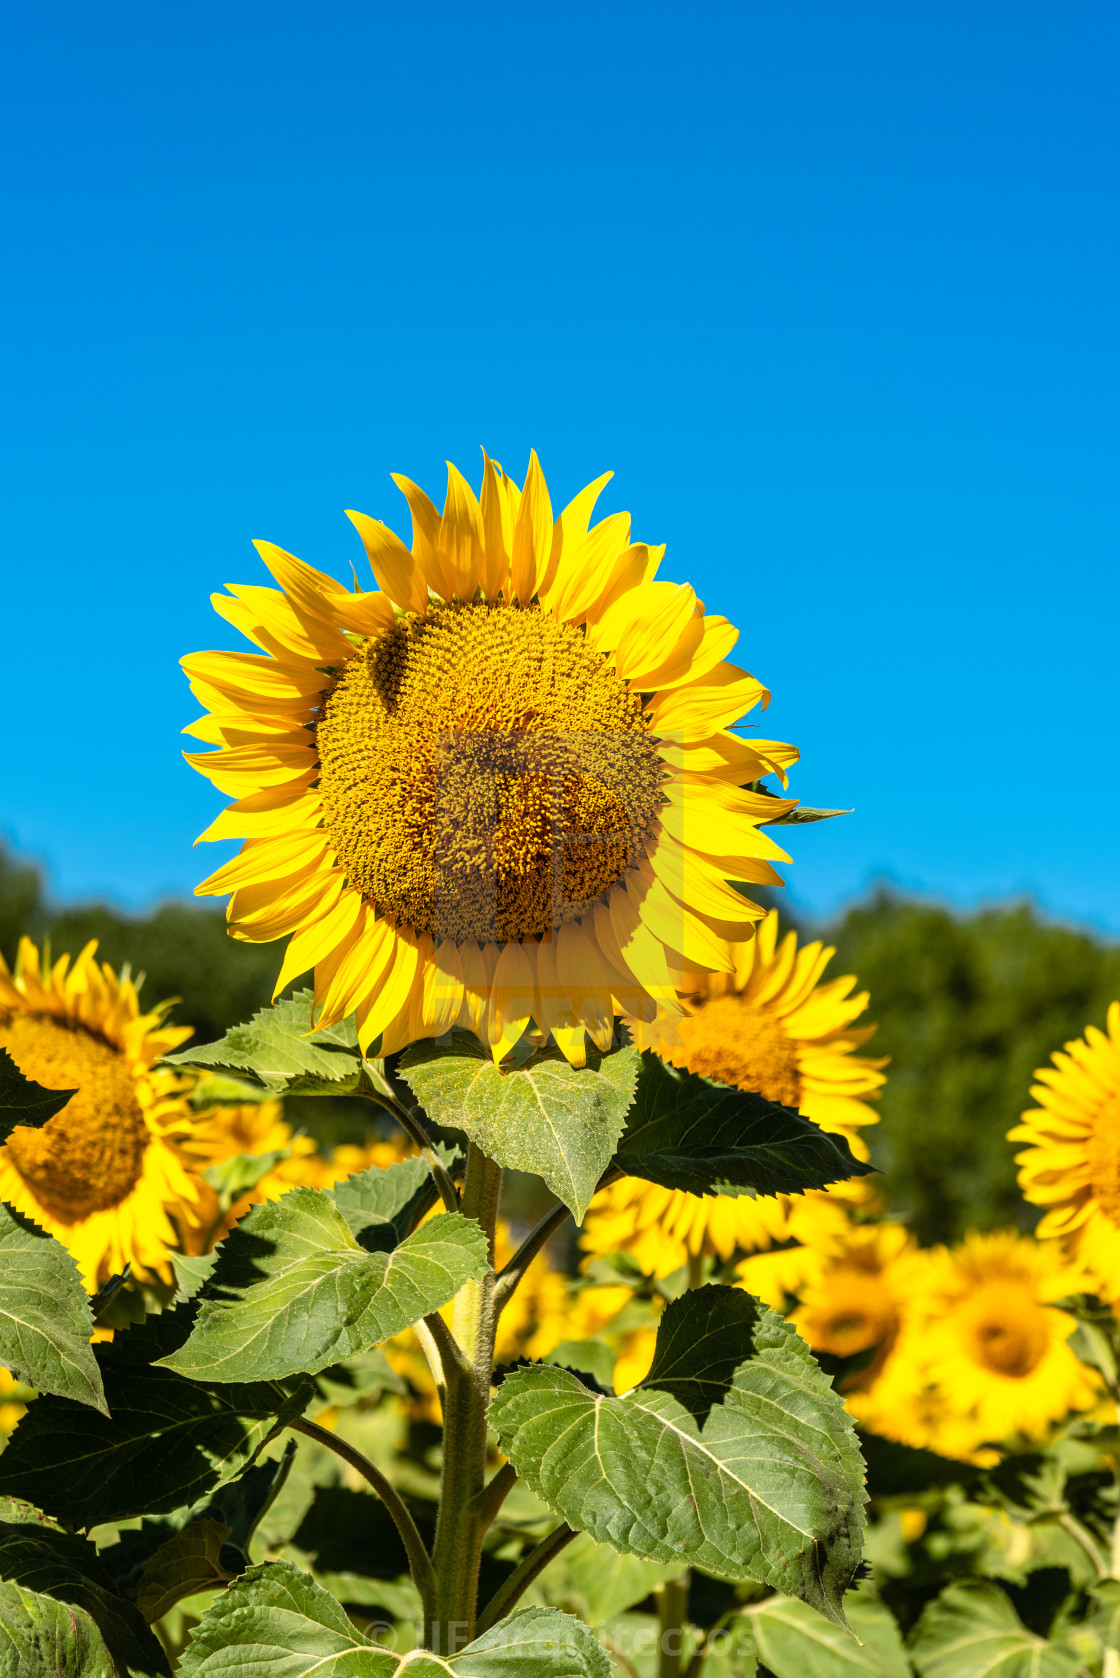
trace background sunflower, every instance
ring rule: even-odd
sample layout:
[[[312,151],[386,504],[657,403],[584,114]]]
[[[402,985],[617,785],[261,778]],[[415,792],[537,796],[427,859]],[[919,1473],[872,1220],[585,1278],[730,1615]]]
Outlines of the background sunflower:
[[[186,1099],[192,1082],[154,1064],[192,1034],[190,1028],[165,1025],[169,1003],[142,1014],[132,978],[96,961],[92,942],[72,961],[65,953],[51,964],[48,954],[23,938],[13,972],[0,956],[0,1042],[26,1076],[49,1088],[77,1090],[65,1108],[40,1129],[18,1126],[0,1152],[0,1197],[60,1239],[71,1251],[91,1292],[128,1265],[138,1281],[172,1281],[171,1251],[195,1246],[213,1219],[217,1201],[186,1146],[198,1123]]]

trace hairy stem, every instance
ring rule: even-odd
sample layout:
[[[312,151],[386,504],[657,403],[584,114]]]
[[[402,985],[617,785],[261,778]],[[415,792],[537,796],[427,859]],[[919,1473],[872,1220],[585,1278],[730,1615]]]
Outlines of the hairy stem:
[[[393,1520],[404,1544],[413,1580],[425,1605],[431,1600],[434,1583],[432,1563],[412,1516],[396,1489],[383,1473],[358,1450],[328,1430],[304,1418],[299,1418],[290,1423],[291,1428],[329,1449],[350,1465],[366,1480],[381,1499]]]
[[[518,1477],[513,1465],[507,1461],[494,1475],[488,1483],[472,1502],[471,1512],[485,1531],[489,1529]]]
[[[455,1298],[451,1329],[435,1314],[426,1320],[441,1357],[445,1378],[443,1444],[439,1509],[432,1555],[435,1585],[432,1603],[426,1615],[425,1644],[437,1654],[450,1657],[474,1636],[479,1566],[486,1527],[479,1515],[486,1486],[487,1425],[495,1327],[493,1251],[502,1169],[470,1143],[461,1206],[463,1215],[477,1219],[487,1236],[491,1264],[483,1278],[468,1281]]]
[[[576,1535],[572,1528],[565,1523],[552,1531],[524,1558],[491,1599],[479,1616],[476,1634],[480,1635],[507,1615],[530,1584]]]

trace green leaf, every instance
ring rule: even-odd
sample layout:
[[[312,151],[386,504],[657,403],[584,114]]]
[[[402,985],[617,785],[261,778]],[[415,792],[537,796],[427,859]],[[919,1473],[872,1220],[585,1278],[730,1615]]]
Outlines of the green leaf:
[[[334,1598],[290,1563],[280,1562],[254,1567],[215,1600],[202,1619],[179,1663],[179,1678],[305,1678],[314,1671],[315,1678],[390,1678],[405,1663],[411,1678],[543,1678],[610,1678],[607,1658],[587,1627],[554,1609],[530,1608],[519,1611],[449,1658],[413,1651],[405,1659],[365,1641]]]
[[[0,1521],[0,1579],[85,1611],[96,1624],[107,1648],[122,1669],[143,1678],[166,1678],[170,1670],[163,1649],[133,1602],[119,1592],[92,1544],[80,1537],[53,1529],[49,1526],[25,1521],[17,1524]],[[5,1670],[0,1652],[0,1673]]]
[[[6,1142],[13,1129],[20,1126],[39,1128],[63,1109],[77,1090],[55,1090],[47,1088],[26,1077],[6,1049],[0,1048],[0,1144]]]
[[[912,1671],[895,1619],[883,1605],[871,1598],[856,1596],[845,1605],[858,1644],[838,1626],[825,1620],[802,1602],[789,1597],[773,1597],[749,1613],[749,1624],[763,1662],[777,1678],[803,1678],[810,1672],[813,1678],[909,1678]]]
[[[537,1174],[580,1221],[610,1161],[634,1093],[638,1069],[638,1054],[628,1047],[602,1058],[591,1051],[587,1068],[574,1070],[557,1050],[545,1051],[515,1070],[501,1070],[471,1034],[455,1033],[450,1047],[428,1042],[411,1047],[397,1069],[431,1118],[442,1126],[463,1131],[488,1157],[505,1167]]]
[[[229,1211],[236,1201],[253,1191],[265,1176],[282,1160],[290,1156],[291,1149],[283,1148],[255,1155],[240,1154],[210,1167],[204,1173],[206,1180],[217,1194],[220,1211],[223,1215]]]
[[[873,1168],[855,1159],[845,1138],[827,1132],[788,1107],[670,1066],[648,1051],[643,1051],[634,1102],[614,1162],[626,1174],[696,1195],[795,1193],[870,1173]]]
[[[119,1670],[110,1655],[95,1622],[85,1610],[15,1584],[0,1581],[0,1675],[4,1678],[46,1678],[46,1674],[63,1678],[120,1678]]]
[[[324,1030],[313,1029],[313,992],[305,990],[255,1014],[250,1022],[233,1028],[216,1043],[192,1047],[164,1057],[164,1063],[192,1068],[213,1069],[223,1073],[249,1073],[269,1094],[338,1096],[353,1092],[363,1076],[355,1023],[350,1017]]]
[[[548,1603],[564,1608],[592,1625],[602,1625],[645,1599],[658,1584],[680,1575],[679,1563],[665,1565],[647,1561],[631,1554],[621,1554],[605,1544],[597,1544],[586,1534],[580,1534],[545,1570],[539,1587]]]
[[[971,1579],[950,1586],[924,1610],[913,1641],[911,1654],[920,1678],[1019,1678],[1077,1678],[1082,1669],[1076,1654],[1068,1647],[1036,1636],[1023,1625],[1008,1596],[996,1585],[988,1580]]]
[[[367,1249],[395,1246],[409,1234],[421,1206],[434,1193],[430,1172],[423,1158],[414,1156],[385,1168],[374,1167],[336,1184],[328,1192],[354,1236]],[[437,1146],[436,1151],[450,1171],[460,1157],[455,1150]]]
[[[442,1214],[415,1231],[390,1253],[364,1250],[329,1195],[321,1190],[299,1188],[274,1201],[253,1207],[219,1247],[218,1260],[204,1293],[196,1326],[186,1343],[159,1362],[185,1376],[216,1381],[275,1379],[303,1371],[310,1374],[381,1343],[448,1302],[468,1279],[482,1275],[487,1265],[487,1241],[478,1223],[457,1214]]]
[[[278,1562],[252,1567],[214,1601],[201,1620],[179,1662],[178,1678],[302,1678],[313,1671],[317,1678],[391,1678],[398,1664],[398,1656],[370,1645],[353,1626],[339,1603],[292,1563]]]
[[[588,1374],[606,1391],[612,1391],[614,1369],[618,1356],[604,1341],[592,1339],[584,1341],[565,1340],[546,1353],[542,1361],[549,1364]]]
[[[63,1398],[42,1396],[32,1405],[0,1457],[0,1493],[24,1499],[75,1526],[83,1527],[176,1510],[240,1475],[269,1440],[307,1405],[313,1389],[305,1382],[290,1396],[274,1386],[257,1383],[209,1388],[151,1363],[179,1345],[188,1333],[194,1309],[188,1306],[151,1318],[96,1349],[110,1414],[97,1415]]]
[[[138,1608],[148,1625],[158,1620],[183,1598],[228,1583],[234,1575],[222,1565],[221,1552],[230,1531],[225,1524],[214,1520],[198,1520],[190,1523],[159,1545],[143,1566],[138,1583],[136,1599]]]
[[[6,1205],[0,1202],[0,1361],[23,1383],[41,1392],[59,1395],[104,1412],[106,1406],[101,1379],[90,1342],[93,1326],[91,1305],[75,1261],[61,1243]]]
[[[503,1449],[530,1487],[572,1526],[613,1547],[662,1563],[692,1564],[723,1579],[753,1578],[799,1598],[842,1625],[841,1600],[860,1560],[862,1465],[853,1429],[840,1400],[791,1326],[740,1290],[710,1286],[684,1295],[667,1306],[659,1326],[653,1368],[637,1389],[620,1399],[591,1392],[573,1373],[544,1367],[518,1369],[503,1382],[490,1413]]]

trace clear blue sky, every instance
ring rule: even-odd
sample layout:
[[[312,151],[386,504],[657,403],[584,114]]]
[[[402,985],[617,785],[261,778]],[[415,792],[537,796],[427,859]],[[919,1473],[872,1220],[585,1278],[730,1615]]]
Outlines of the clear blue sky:
[[[342,511],[352,505],[408,529],[389,471],[406,471],[442,500],[445,456],[479,479],[480,443],[518,474],[535,445],[559,503],[590,477],[616,469],[604,506],[630,508],[639,537],[669,543],[662,574],[686,580],[744,631],[735,656],[775,691],[766,729],[803,749],[794,788],[807,803],[856,807],[849,819],[793,834],[795,900],[826,913],[879,876],[965,904],[1030,891],[1053,913],[1120,931],[1118,659],[1118,57],[1120,14],[1111,0],[1002,4],[987,0],[739,0],[734,4],[424,4],[40,0],[5,17],[3,524],[7,712],[0,829],[67,897],[103,895],[137,907],[190,888],[222,855],[190,847],[221,801],[181,760],[178,729],[197,713],[176,664],[182,651],[236,643],[207,602],[224,581],[266,581],[249,539],[263,536],[344,577],[362,550]]]

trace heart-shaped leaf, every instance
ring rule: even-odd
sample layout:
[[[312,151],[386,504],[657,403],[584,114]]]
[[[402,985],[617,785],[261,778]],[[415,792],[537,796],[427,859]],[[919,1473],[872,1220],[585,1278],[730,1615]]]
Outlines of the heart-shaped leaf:
[[[517,1369],[501,1385],[491,1413],[505,1452],[528,1484],[559,1515],[597,1540],[657,1562],[687,1564],[732,1580],[750,1577],[803,1599],[835,1622],[844,1624],[841,1602],[860,1560],[862,1465],[850,1417],[792,1326],[740,1290],[713,1286],[687,1293],[668,1306],[659,1326],[653,1365],[644,1382],[622,1398],[593,1391],[571,1372],[542,1366]]]

